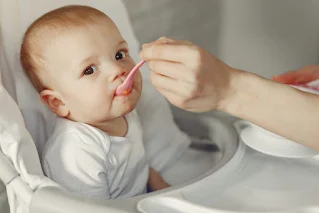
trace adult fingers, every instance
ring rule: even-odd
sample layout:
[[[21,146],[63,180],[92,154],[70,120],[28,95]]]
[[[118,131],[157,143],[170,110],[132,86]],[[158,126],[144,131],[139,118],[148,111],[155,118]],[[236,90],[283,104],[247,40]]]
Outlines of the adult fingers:
[[[166,89],[159,88],[158,90],[170,103],[179,108],[185,109],[187,107],[187,103],[189,99],[187,97],[181,96],[177,94],[176,93]]]
[[[186,40],[178,40],[171,38],[165,37],[163,36],[156,40],[148,43],[143,44],[145,45],[145,46],[153,44],[161,44],[159,43],[168,44],[176,44],[191,45],[195,45],[191,42]]]
[[[184,81],[193,82],[194,80],[193,76],[192,74],[184,64],[174,62],[164,61],[150,61],[149,60],[148,65],[150,69],[151,70],[157,74],[166,76],[167,77],[174,79],[179,79],[177,80]]]
[[[200,94],[199,90],[197,85],[192,83],[188,83],[184,81],[180,81],[179,79],[174,79],[161,75],[151,72],[150,79],[153,86],[159,90],[165,90],[173,93],[186,99],[189,98],[194,98],[199,96]]]
[[[174,92],[164,89],[158,89],[159,92],[172,104],[177,107],[188,111],[195,112],[205,112],[210,111],[212,110],[210,106],[212,105],[212,101],[211,98],[203,97],[193,98],[181,96],[177,94]]]
[[[182,63],[186,63],[199,57],[199,49],[197,46],[193,45],[189,45],[188,43],[178,42],[171,42],[173,43],[168,42],[168,43],[158,41],[160,42],[156,42],[148,44],[144,44],[140,53],[140,57],[146,61],[155,60],[172,61]]]

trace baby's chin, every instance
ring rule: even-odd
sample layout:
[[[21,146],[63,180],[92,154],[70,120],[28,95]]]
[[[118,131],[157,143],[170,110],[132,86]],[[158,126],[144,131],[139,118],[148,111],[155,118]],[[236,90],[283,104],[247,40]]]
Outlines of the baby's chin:
[[[140,93],[139,93],[133,89],[130,95],[132,96],[130,98],[129,96],[127,102],[126,102],[121,106],[119,106],[119,109],[122,109],[123,114],[126,114],[134,110],[135,109],[138,102],[140,98]]]
[[[113,99],[112,108],[113,108],[116,115],[119,116],[122,114],[124,115],[134,110],[140,98],[141,94],[141,92],[133,88],[131,92],[128,94],[117,96]]]

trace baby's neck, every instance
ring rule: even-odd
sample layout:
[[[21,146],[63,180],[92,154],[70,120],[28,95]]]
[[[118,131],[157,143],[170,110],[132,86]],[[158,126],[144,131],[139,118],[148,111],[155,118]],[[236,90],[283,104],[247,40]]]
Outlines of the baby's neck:
[[[124,116],[110,120],[99,124],[93,125],[106,133],[111,136],[116,136],[123,137],[127,134],[128,126],[127,122]]]

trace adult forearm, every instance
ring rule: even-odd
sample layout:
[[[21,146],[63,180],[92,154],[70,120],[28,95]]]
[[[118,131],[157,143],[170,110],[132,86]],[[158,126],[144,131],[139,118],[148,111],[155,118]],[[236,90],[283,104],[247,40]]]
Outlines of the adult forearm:
[[[235,70],[237,78],[232,84],[234,92],[227,102],[224,103],[222,110],[235,116],[252,122],[268,130],[294,141],[319,151],[319,96],[303,92],[289,86],[273,82],[256,75],[249,73]]]

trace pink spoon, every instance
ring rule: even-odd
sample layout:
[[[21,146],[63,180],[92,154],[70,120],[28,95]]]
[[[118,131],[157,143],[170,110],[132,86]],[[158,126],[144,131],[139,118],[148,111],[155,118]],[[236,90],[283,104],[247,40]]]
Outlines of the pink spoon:
[[[136,72],[145,62],[144,59],[137,64],[135,66],[128,75],[124,82],[116,88],[115,95],[119,95],[123,94],[124,95],[128,94],[131,90],[133,86],[133,84],[134,76]]]

